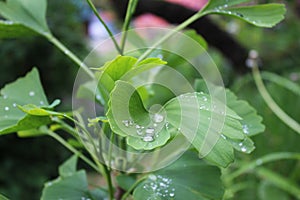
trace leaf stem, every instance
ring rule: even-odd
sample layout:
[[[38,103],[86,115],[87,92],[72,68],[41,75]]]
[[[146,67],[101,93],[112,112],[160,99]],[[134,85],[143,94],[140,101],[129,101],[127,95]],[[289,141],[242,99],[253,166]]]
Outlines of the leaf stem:
[[[121,46],[121,54],[125,53],[124,52],[125,45],[127,34],[127,30],[128,32],[130,22],[133,14],[135,11],[138,1],[139,0],[129,0],[129,2],[127,8],[125,19],[125,20],[122,31]]]
[[[83,70],[87,73],[86,74],[92,78],[94,78],[94,74],[92,72],[87,66],[84,62],[83,62],[72,52],[64,45],[57,39],[51,34],[47,33],[48,34],[44,34],[44,38],[45,37],[60,50],[67,56]]]
[[[121,199],[122,200],[126,200],[126,199],[135,188],[143,181],[148,178],[148,174],[147,176],[144,176],[139,179],[130,187],[128,191],[126,191],[126,194],[125,192]]]
[[[120,54],[122,54],[122,51],[117,42],[113,34],[107,25],[99,14],[95,6],[92,2],[91,0],[86,0],[93,12],[104,27],[107,32],[111,38],[115,46],[115,47]]]
[[[230,181],[231,181],[237,177],[254,169],[257,167],[267,163],[284,159],[293,159],[300,160],[300,153],[282,152],[279,152],[275,153],[269,154],[244,165],[234,172],[230,174],[225,176],[224,179],[229,182]]]
[[[153,50],[168,39],[176,33],[181,30],[185,28],[192,23],[200,18],[206,14],[200,11],[195,14],[179,25],[172,30],[170,30],[168,34],[167,34],[159,40],[151,47],[140,56],[137,63],[143,60],[149,55],[150,55]]]
[[[290,181],[286,178],[281,175],[277,174],[272,171],[262,167],[261,167],[257,169],[256,169],[254,173],[259,177],[263,179],[265,179],[272,183],[272,184],[285,191],[296,197],[298,199],[300,199],[300,190],[298,186],[294,183]]]
[[[259,92],[270,109],[274,112],[277,117],[292,129],[299,134],[300,134],[300,124],[284,112],[272,98],[265,87],[264,83],[263,82],[257,65],[254,65],[252,69],[254,80]]]
[[[102,171],[90,160],[80,152],[76,149],[73,147],[68,143],[61,137],[56,133],[48,129],[44,130],[42,130],[46,132],[46,134],[50,136],[56,140],[68,149],[75,154],[84,161],[96,171],[100,173],[101,174],[103,174],[103,171]]]

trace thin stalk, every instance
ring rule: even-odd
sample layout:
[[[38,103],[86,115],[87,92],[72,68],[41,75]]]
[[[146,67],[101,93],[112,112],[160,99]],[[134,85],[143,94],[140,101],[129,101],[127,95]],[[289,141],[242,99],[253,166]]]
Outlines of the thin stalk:
[[[112,200],[114,199],[114,191],[112,182],[111,173],[107,166],[105,165],[104,164],[105,175],[107,176],[105,176],[108,186],[109,195],[109,199]]]
[[[272,98],[265,87],[264,83],[263,82],[258,68],[257,65],[255,66],[253,66],[252,70],[254,79],[259,92],[270,109],[274,112],[277,117],[292,129],[299,134],[300,134],[300,124],[284,112]]]
[[[189,25],[197,20],[206,14],[207,13],[199,12],[198,12],[176,27],[171,31],[154,44],[154,45],[142,54],[139,58],[137,63],[143,60],[157,47],[172,36],[179,31],[185,28]]]
[[[107,32],[111,38],[115,46],[115,47],[120,54],[122,54],[122,52],[113,34],[107,25],[99,14],[96,8],[92,2],[91,0],[86,0],[90,7],[93,11],[93,12],[104,27]]]
[[[125,53],[124,52],[125,44],[127,35],[127,31],[128,31],[132,16],[135,11],[138,1],[139,0],[130,0],[128,4],[126,13],[125,20],[122,31],[123,33],[122,32],[121,45],[121,54]]]
[[[83,70],[87,73],[86,74],[92,78],[94,78],[94,75],[90,69],[86,66],[84,62],[83,62],[72,52],[64,45],[57,39],[51,34],[44,34],[45,37],[60,50],[67,56]]]
[[[293,159],[300,160],[300,153],[283,152],[279,152],[277,153],[269,154],[253,161],[253,162],[248,163],[243,166],[234,172],[225,176],[224,178],[226,181],[231,181],[237,177],[245,173],[247,173],[251,171],[257,167],[267,163],[284,159]]]
[[[103,175],[104,172],[99,169],[94,163],[85,156],[83,154],[73,147],[61,137],[57,134],[55,132],[51,131],[48,129],[46,132],[47,134],[56,140],[68,149],[75,154],[90,166],[96,171]]]
[[[298,199],[300,199],[300,190],[298,186],[297,185],[286,178],[272,171],[262,167],[261,167],[257,169],[256,169],[254,173],[259,177],[268,181],[272,183],[272,184],[285,191],[296,197]]]
[[[121,199],[122,200],[126,200],[126,199],[135,188],[143,181],[148,178],[148,176],[144,176],[142,177],[135,182],[129,189],[130,190],[126,191],[126,194],[125,192]]]

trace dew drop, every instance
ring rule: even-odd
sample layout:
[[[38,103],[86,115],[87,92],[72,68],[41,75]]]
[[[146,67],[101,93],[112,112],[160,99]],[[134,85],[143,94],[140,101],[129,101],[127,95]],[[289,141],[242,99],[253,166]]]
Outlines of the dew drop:
[[[204,96],[202,97],[203,101],[207,101],[208,100],[207,97]]]
[[[146,134],[153,134],[155,130],[154,128],[148,128],[145,130]]]
[[[243,143],[242,142],[240,143],[239,144],[240,147],[243,146]]]
[[[151,174],[150,176],[149,174],[149,179],[153,181],[156,181],[157,179],[157,177],[155,175]]]
[[[9,111],[9,107],[6,106],[4,109],[6,110],[4,111]]]
[[[152,136],[148,136],[148,135],[144,137],[143,136],[143,141],[147,142],[151,142],[155,140],[154,139]]]
[[[18,105],[15,103],[13,103],[13,107],[16,107]]]
[[[137,135],[142,135],[143,134],[142,130],[138,129],[137,131]]]
[[[170,197],[174,197],[176,195],[174,193],[170,193],[169,195]]]
[[[243,131],[245,134],[249,134],[249,127],[247,125],[243,125]]]
[[[246,147],[242,147],[241,150],[242,152],[246,152],[247,150],[247,148]]]
[[[164,119],[165,118],[161,115],[156,113],[156,115],[155,113],[153,118],[154,122],[159,123],[161,123]]]
[[[34,91],[30,91],[29,94],[29,96],[34,96],[35,94],[35,92]]]
[[[157,127],[157,124],[155,123],[152,125],[155,127]]]
[[[133,125],[133,122],[130,120],[124,120],[121,122],[125,125],[124,126],[128,127]]]

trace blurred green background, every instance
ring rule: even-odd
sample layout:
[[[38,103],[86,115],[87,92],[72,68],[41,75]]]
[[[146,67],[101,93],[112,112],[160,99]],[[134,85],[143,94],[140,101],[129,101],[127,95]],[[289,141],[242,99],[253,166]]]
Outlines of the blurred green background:
[[[13,199],[39,199],[45,181],[55,178],[57,174],[57,166],[70,155],[62,146],[52,139],[44,137],[40,138],[21,139],[14,135],[9,135],[0,137],[0,193],[4,194]],[[1,63],[0,86],[12,81],[28,72],[33,66],[37,66],[41,73],[41,78],[47,94],[50,101],[56,98],[63,99],[62,109],[71,109],[71,100],[72,88],[77,69],[72,62],[50,44],[42,38],[24,38],[22,39],[0,40],[0,57]],[[248,48],[257,50],[262,58],[262,70],[273,72],[286,78],[300,85],[300,22],[299,18],[300,12],[297,7],[296,1],[285,1],[288,11],[285,20],[274,28],[270,29],[257,28],[235,19],[220,17],[213,17],[213,20],[226,30],[242,44]],[[299,144],[300,140],[299,135],[290,129],[279,120],[266,105],[257,91],[250,73],[241,75],[235,72],[229,62],[225,60],[219,52],[212,48],[208,49],[221,71],[225,84],[235,92],[241,98],[246,100],[257,109],[258,113],[263,117],[266,128],[264,133],[254,137],[256,149],[251,155],[242,155],[237,153],[240,162],[245,162],[253,160],[267,154],[280,151],[300,152]],[[79,6],[70,0],[61,1],[57,0],[50,0],[48,4],[48,21],[51,29],[57,37],[81,58],[87,55],[88,51],[86,35],[86,29]],[[252,174],[240,177],[236,180],[243,182],[247,180],[247,187],[236,194],[235,199],[247,200],[260,199],[265,200],[270,199],[270,195],[277,194],[271,199],[294,199],[282,191],[276,189],[265,180],[257,178]],[[265,82],[268,90],[279,105],[296,120],[300,122],[300,97],[271,82]],[[285,161],[270,163],[267,167],[297,183],[300,185],[300,163],[296,161]]]

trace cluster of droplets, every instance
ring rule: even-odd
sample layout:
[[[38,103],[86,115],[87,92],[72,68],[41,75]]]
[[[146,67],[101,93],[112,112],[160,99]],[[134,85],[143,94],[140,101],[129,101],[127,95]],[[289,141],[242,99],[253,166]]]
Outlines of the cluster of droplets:
[[[146,183],[143,187],[143,189],[155,194],[155,196],[158,196],[168,198],[174,198],[175,196],[175,189],[176,188],[172,187],[172,179],[158,175],[150,175],[149,177],[150,181]]]
[[[164,116],[160,114],[157,113],[152,116],[152,124],[147,127],[140,125],[136,123],[132,120],[123,120],[122,122],[125,127],[130,128],[128,127],[132,127],[135,129],[136,133],[137,136],[141,138],[144,142],[153,142],[157,136],[157,129],[158,129],[160,124],[164,122]]]

